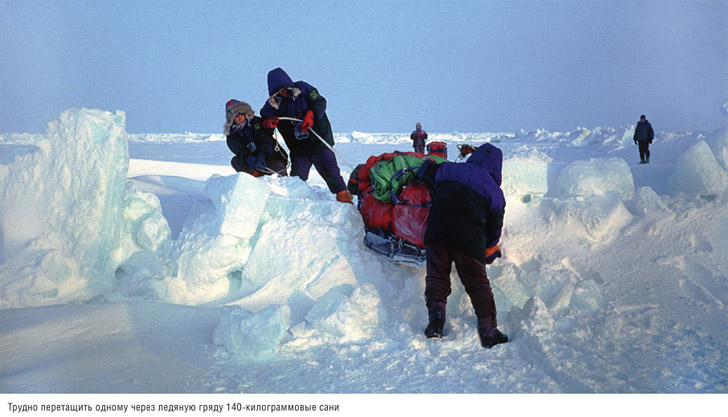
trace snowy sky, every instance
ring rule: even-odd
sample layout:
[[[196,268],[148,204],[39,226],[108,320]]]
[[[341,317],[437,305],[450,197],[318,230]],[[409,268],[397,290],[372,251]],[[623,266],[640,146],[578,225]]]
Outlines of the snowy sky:
[[[335,131],[409,132],[418,121],[430,132],[512,132],[517,129],[571,130],[577,127],[620,126],[635,123],[644,112],[658,131],[713,131],[727,123],[719,108],[728,96],[728,0],[682,1],[622,1],[562,0],[499,2],[491,1],[312,1],[300,2],[258,1],[0,0],[0,102],[0,132],[45,132],[46,123],[71,106],[127,111],[127,131],[134,133],[188,132],[220,133],[224,119],[224,104],[230,97],[249,101],[257,111],[267,97],[266,73],[281,65],[295,80],[304,80],[316,86],[329,102],[329,115]]]

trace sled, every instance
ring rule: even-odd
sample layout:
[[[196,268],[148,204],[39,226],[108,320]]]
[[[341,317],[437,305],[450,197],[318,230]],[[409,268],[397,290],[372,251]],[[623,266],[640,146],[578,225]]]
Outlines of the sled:
[[[427,144],[427,154],[430,155],[438,156],[442,158],[447,158],[447,143],[440,141],[435,141]]]
[[[371,250],[385,256],[391,261],[399,264],[421,266],[425,264],[424,236],[431,203],[430,189],[416,177],[416,169],[429,159],[442,164],[447,159],[410,152],[393,152],[370,157],[365,164],[359,164],[349,177],[348,188],[351,193],[357,196],[357,206],[365,225],[364,244]]]

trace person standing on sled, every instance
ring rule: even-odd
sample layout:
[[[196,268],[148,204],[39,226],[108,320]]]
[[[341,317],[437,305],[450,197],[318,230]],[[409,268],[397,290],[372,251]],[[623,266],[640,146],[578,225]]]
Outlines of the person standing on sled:
[[[635,143],[639,145],[640,160],[640,164],[649,163],[650,155],[649,146],[652,142],[654,138],[654,132],[652,126],[647,120],[645,115],[641,115],[640,120],[636,126],[633,138]]]
[[[445,315],[447,299],[451,292],[450,274],[453,261],[474,308],[477,319],[477,328],[482,346],[488,348],[508,341],[508,337],[500,332],[497,327],[495,301],[485,267],[501,255],[498,245],[504,218],[505,198],[501,189],[502,151],[488,142],[475,150],[466,163],[445,162],[440,165],[428,159],[417,171],[418,177],[427,183],[431,189],[432,203],[425,233],[426,261],[426,274],[425,297],[429,320],[424,334],[429,338],[442,336],[445,323]]]
[[[425,153],[425,142],[428,137],[427,132],[423,130],[420,123],[416,123],[416,129],[411,134],[410,138],[412,139],[413,143],[414,152],[419,153]]]
[[[348,190],[340,172],[334,152],[309,131],[312,130],[330,145],[334,145],[333,131],[326,113],[326,101],[312,85],[302,81],[294,82],[282,68],[275,68],[268,73],[267,78],[269,97],[260,112],[264,128],[271,131],[277,127],[283,137],[290,152],[291,162],[291,176],[297,176],[307,182],[311,166],[314,166],[338,201],[352,203],[353,197]],[[283,117],[299,119],[301,122],[278,119]]]
[[[286,176],[287,155],[277,146],[275,139],[266,133],[262,127],[262,120],[256,116],[248,103],[232,99],[226,103],[226,122],[224,129],[227,146],[235,154],[230,163],[237,172],[245,172],[256,177],[274,172]],[[274,151],[277,147],[280,154],[276,156]]]

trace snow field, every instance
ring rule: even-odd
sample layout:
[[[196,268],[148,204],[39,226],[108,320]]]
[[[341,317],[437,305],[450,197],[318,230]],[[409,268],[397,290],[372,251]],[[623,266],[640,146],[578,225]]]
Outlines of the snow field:
[[[46,136],[5,135],[0,150],[0,306],[15,315],[38,307],[81,302],[138,302],[148,305],[204,306],[206,324],[210,322],[210,308],[219,309],[219,320],[204,338],[218,347],[202,381],[188,388],[192,391],[321,392],[727,392],[728,332],[725,327],[728,298],[728,215],[726,159],[728,144],[724,130],[711,135],[662,134],[650,166],[636,166],[630,127],[582,129],[567,133],[445,134],[453,157],[455,143],[493,143],[504,149],[503,187],[507,197],[506,220],[501,247],[505,255],[488,269],[498,305],[500,326],[513,342],[485,352],[478,344],[471,304],[454,272],[445,340],[433,343],[421,335],[426,320],[423,269],[394,265],[362,246],[363,222],[353,206],[337,203],[314,174],[309,184],[293,178],[255,178],[242,174],[201,174],[220,170],[210,167],[190,173],[176,162],[144,165],[177,169],[181,176],[127,175],[129,156],[123,113],[73,108],[51,123]],[[337,137],[337,147],[352,163],[407,143],[406,135],[354,133]],[[183,141],[220,142],[214,135],[189,135]],[[128,389],[155,389],[152,383]],[[172,327],[186,325],[169,317]]]

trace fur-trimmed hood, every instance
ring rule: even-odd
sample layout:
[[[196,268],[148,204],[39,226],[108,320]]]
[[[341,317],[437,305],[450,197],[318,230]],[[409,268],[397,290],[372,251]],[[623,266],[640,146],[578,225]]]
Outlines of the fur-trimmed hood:
[[[294,100],[301,94],[301,90],[295,87],[294,83],[290,77],[282,68],[278,67],[268,72],[267,78],[269,97],[268,102],[276,111],[280,106],[280,98],[276,98],[276,93],[283,89],[287,88],[291,89],[291,99]]]
[[[230,134],[230,130],[234,122],[235,117],[243,113],[246,117],[246,122],[253,119],[254,115],[254,112],[249,104],[245,102],[239,101],[234,99],[230,99],[226,104],[226,122],[224,128],[224,133],[226,136]]]

